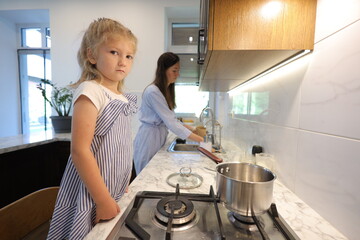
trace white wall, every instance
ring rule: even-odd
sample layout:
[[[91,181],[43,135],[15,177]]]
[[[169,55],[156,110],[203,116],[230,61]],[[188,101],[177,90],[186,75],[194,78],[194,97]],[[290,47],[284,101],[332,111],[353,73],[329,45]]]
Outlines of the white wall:
[[[5,20],[0,18],[0,28],[1,32],[0,43],[0,104],[0,127],[1,125],[0,137],[5,136],[9,136],[17,134],[21,132],[20,114],[19,92],[18,88],[19,88],[18,72],[17,68],[18,64],[16,52],[17,51],[16,42],[16,38],[15,25]],[[9,68],[13,69],[13,71],[8,71]],[[7,36],[6,38],[3,36]]]
[[[277,171],[278,179],[286,185],[302,199],[350,239],[354,240],[359,239],[360,233],[360,193],[358,185],[360,184],[360,160],[357,150],[360,146],[360,1],[350,0],[339,1],[333,0],[318,0],[316,27],[315,45],[313,53],[268,75],[255,84],[242,90],[250,92],[269,92],[269,105],[268,114],[259,116],[251,121],[242,119],[233,119],[227,115],[231,110],[231,100],[220,94],[218,107],[223,104],[228,106],[221,117],[225,123],[226,136],[248,151],[252,145],[262,145],[265,151],[274,155],[277,163]]]
[[[142,91],[145,86],[151,81],[154,74],[154,68],[158,57],[164,50],[164,1],[123,1],[111,2],[111,4],[104,4],[104,1],[87,1],[85,9],[83,2],[74,1],[67,4],[60,4],[54,8],[50,8],[50,18],[52,33],[52,39],[53,43],[52,50],[53,76],[54,81],[59,82],[73,81],[77,79],[79,75],[76,54],[81,40],[82,34],[92,20],[101,17],[110,17],[118,20],[133,31],[139,40],[139,44],[134,66],[132,71],[126,80],[126,86],[132,91]]]
[[[49,9],[52,45],[51,49],[52,67],[52,78],[54,82],[60,86],[77,81],[80,74],[76,56],[83,33],[91,22],[95,19],[101,17],[107,17],[116,19],[132,30],[138,39],[138,50],[132,71],[125,81],[126,90],[140,95],[144,88],[154,79],[157,58],[165,51],[165,25],[166,21],[165,12],[165,8],[169,7],[194,8],[199,8],[199,0],[105,0],[101,1],[89,0],[64,0],[60,1],[26,0],[11,1],[9,0],[0,0],[0,10],[41,9]],[[17,73],[16,46],[5,47],[6,51],[13,52],[14,56],[10,59],[1,57],[1,61],[6,62],[0,66],[1,74],[6,70],[10,75],[6,80],[12,82],[11,86],[7,85],[12,91],[6,91],[8,95],[19,91],[13,85],[18,82]],[[12,120],[3,119],[0,123],[3,126],[12,124],[20,119],[20,112],[14,113],[7,111],[5,112],[12,115]],[[16,42],[12,31],[9,35],[2,32],[0,41],[6,41],[12,44]],[[4,135],[1,128],[1,136],[17,135],[21,130],[15,129],[8,130],[12,133]],[[3,98],[0,96],[0,113],[3,113],[5,104]],[[12,99],[15,104],[19,105],[18,100],[18,96],[10,95],[17,99]],[[6,27],[1,20],[1,31]],[[8,66],[14,60],[14,65]],[[1,44],[0,49],[2,50],[4,45]],[[4,40],[3,36],[8,36]],[[5,91],[2,87],[0,91]],[[3,81],[3,75],[0,80]]]

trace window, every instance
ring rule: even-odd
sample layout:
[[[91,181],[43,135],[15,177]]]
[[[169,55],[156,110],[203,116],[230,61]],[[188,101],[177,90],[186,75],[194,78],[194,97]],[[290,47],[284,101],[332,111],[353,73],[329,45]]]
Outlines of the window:
[[[49,47],[51,46],[50,29],[51,28],[39,26],[28,26],[24,27],[19,27],[20,33],[20,48],[18,52],[20,81],[22,130],[23,134],[46,130],[51,127],[50,114],[51,116],[51,109],[50,104],[46,103],[40,92],[37,88],[37,85],[40,84],[40,79],[47,79],[51,80],[51,60]],[[47,91],[50,96],[52,90],[50,86],[49,85]]]
[[[21,47],[37,48],[41,48],[42,47],[42,43],[41,28],[22,28],[21,31]]]
[[[23,48],[51,48],[50,29],[49,27],[39,26],[34,27],[32,26],[20,26],[20,47]]]
[[[198,87],[199,86],[191,85],[176,85],[175,87],[177,108],[175,109],[175,113],[180,116],[180,115],[186,117],[199,117],[202,110],[204,108],[208,105],[209,97],[209,93],[207,92],[199,92]]]

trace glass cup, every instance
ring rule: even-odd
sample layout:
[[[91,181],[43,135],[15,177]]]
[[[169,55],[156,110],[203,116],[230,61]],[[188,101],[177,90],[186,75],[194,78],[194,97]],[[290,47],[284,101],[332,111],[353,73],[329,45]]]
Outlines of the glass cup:
[[[275,163],[274,156],[270,154],[264,153],[257,153],[255,156],[255,158],[256,164],[264,167],[270,170],[270,171],[274,171],[275,169]]]

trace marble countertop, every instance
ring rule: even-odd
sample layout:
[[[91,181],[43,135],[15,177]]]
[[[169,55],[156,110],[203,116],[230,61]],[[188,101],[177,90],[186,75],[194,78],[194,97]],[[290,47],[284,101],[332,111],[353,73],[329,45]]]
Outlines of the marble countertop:
[[[133,199],[138,191],[161,191],[174,192],[175,188],[167,184],[166,179],[171,173],[178,172],[181,167],[191,167],[192,171],[202,176],[204,180],[201,186],[197,188],[188,190],[180,189],[184,193],[203,193],[208,194],[211,184],[216,192],[216,185],[215,181],[216,173],[207,168],[215,169],[216,164],[208,158],[200,153],[190,154],[171,153],[166,150],[175,136],[170,134],[167,142],[164,146],[154,157],[146,167],[129,186],[129,192],[124,195],[118,203],[121,209],[120,214],[112,220],[97,224],[85,239],[90,240],[99,240],[112,239],[109,235],[115,235],[112,231],[116,225],[122,224],[123,219],[127,213],[126,209]],[[278,180],[275,180],[273,201],[277,206],[279,213],[298,236],[300,239],[323,240],[343,240],[347,239],[338,231],[287,188]],[[226,152],[217,154],[216,155],[223,158],[224,162],[233,162],[237,155],[238,151],[237,147],[223,139],[223,147]]]
[[[33,133],[28,135],[19,135],[8,137],[4,137],[0,138],[0,154],[8,152],[14,151],[31,147],[46,144],[51,142],[62,141],[70,141],[71,137],[71,134],[69,133],[56,134],[51,130],[47,131],[42,131],[37,133]]]

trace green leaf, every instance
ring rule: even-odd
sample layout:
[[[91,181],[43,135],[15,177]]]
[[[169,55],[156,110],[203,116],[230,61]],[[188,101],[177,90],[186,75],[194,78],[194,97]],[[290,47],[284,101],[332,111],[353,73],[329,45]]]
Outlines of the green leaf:
[[[46,96],[46,90],[40,83],[37,87],[40,91],[46,102],[48,102],[52,108],[56,111],[59,116],[68,116],[70,113],[72,105],[72,101],[73,95],[71,90],[66,87],[58,87],[53,84],[50,80],[44,79],[39,80],[44,84],[45,84],[49,85],[53,87],[52,92],[50,98]]]

